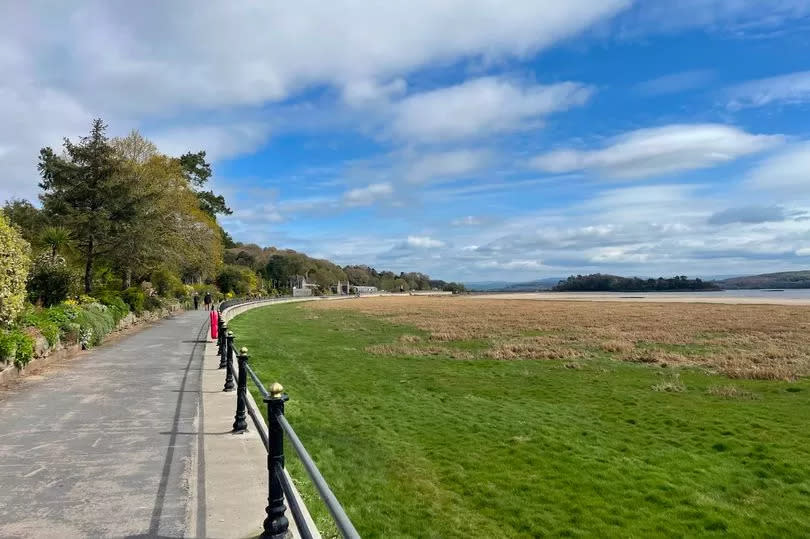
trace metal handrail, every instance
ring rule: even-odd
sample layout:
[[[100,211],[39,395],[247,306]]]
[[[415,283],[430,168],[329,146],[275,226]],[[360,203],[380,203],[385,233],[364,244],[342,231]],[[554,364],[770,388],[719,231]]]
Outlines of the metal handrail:
[[[287,435],[293,448],[294,448],[309,476],[331,514],[341,534],[348,539],[360,539],[360,536],[343,508],[331,490],[311,457],[284,415],[279,413],[275,417],[279,424]]]
[[[292,446],[298,455],[304,467],[333,518],[339,530],[344,537],[352,539],[360,539],[359,535],[342,506],[333,493],[311,457],[293,429],[283,414],[276,414],[275,418],[289,439]],[[249,365],[245,364],[246,371],[264,398],[270,397],[270,393],[266,389],[261,381]],[[295,514],[300,511],[297,502],[289,504],[297,525],[299,516]],[[286,477],[279,479],[285,487],[285,494],[289,501],[292,490],[287,494],[289,485],[285,485]],[[255,420],[252,407],[248,403],[248,410],[251,416]]]
[[[233,365],[232,356],[235,352],[232,333],[228,332],[228,337],[222,341],[225,363],[226,375],[238,380],[237,395],[237,414],[233,432],[240,432],[247,428],[244,419],[245,411],[251,417],[268,452],[268,466],[272,466],[271,471],[271,484],[274,477],[282,490],[299,531],[304,539],[312,539],[312,535],[303,512],[296,498],[294,487],[283,470],[283,444],[279,435],[286,434],[320,496],[330,513],[341,535],[348,539],[361,539],[359,534],[317,467],[314,461],[283,414],[283,403],[287,398],[280,385],[274,384],[272,395],[263,384],[248,362],[247,350],[243,348],[239,358],[239,372]],[[260,415],[246,396],[247,377],[250,378],[268,405],[268,417],[267,432],[258,426],[264,423]],[[220,311],[237,305],[274,300],[281,301],[289,297],[278,297],[247,300],[230,300],[219,305]],[[277,423],[278,427],[271,428],[269,423],[271,416]],[[274,486],[270,485],[271,499]],[[268,519],[271,512],[268,505]],[[281,460],[274,460],[274,455]],[[228,386],[226,376],[226,391]]]
[[[259,378],[250,366],[251,365],[246,365],[246,369],[248,374],[254,383],[261,394],[263,398],[267,398],[269,395],[269,393],[263,385]]]
[[[274,469],[275,475],[282,487],[286,499],[300,535],[304,539],[315,539],[310,531],[302,510],[299,504],[292,485],[287,474],[284,473],[284,468],[277,466]]]

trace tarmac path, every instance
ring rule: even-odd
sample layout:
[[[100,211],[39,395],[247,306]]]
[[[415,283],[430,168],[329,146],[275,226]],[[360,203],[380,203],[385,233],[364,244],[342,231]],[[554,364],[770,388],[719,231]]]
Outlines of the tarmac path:
[[[191,465],[195,456],[201,460],[202,439],[197,421],[200,413],[202,364],[207,325],[206,311],[188,311],[97,348],[39,376],[29,376],[20,384],[0,394],[0,537],[184,537],[190,515],[204,515],[194,526],[198,535],[205,536],[205,496],[191,497],[190,485],[203,479],[204,468]],[[193,498],[202,507],[190,507]]]

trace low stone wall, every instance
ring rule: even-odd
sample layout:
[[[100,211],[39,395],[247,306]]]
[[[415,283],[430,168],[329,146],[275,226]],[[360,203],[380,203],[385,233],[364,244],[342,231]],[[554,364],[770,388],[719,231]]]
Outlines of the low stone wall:
[[[18,369],[12,362],[0,370],[0,385],[2,385],[25,376],[27,373],[37,371],[52,363],[74,357],[82,351],[80,345],[75,343],[65,344],[58,342],[52,348],[45,338],[37,332],[34,337],[34,357],[23,369]],[[120,320],[116,327],[110,335],[135,326],[160,320],[182,310],[178,304],[153,311],[147,311],[138,316],[131,312]]]

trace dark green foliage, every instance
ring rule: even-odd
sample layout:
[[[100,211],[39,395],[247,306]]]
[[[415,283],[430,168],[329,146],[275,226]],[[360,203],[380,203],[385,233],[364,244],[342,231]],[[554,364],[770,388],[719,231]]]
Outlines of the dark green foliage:
[[[40,304],[47,307],[60,303],[68,297],[74,282],[74,274],[61,256],[53,256],[49,254],[44,254],[39,256],[33,266],[27,286],[29,300],[35,304]]]
[[[237,296],[244,296],[249,294],[255,290],[258,280],[256,274],[249,268],[236,265],[225,265],[216,278],[216,283],[222,293],[226,294],[231,293]]]
[[[164,307],[164,301],[160,297],[156,295],[146,296],[144,303],[144,310],[152,311],[160,309]]]
[[[717,282],[718,285],[726,289],[765,289],[769,288],[786,289],[810,288],[810,271],[794,271],[792,272],[782,272],[725,279]]]
[[[17,343],[16,337],[14,336],[13,332],[5,331],[0,330],[0,361],[13,361],[16,355]]]
[[[31,327],[36,328],[47,340],[49,346],[53,346],[59,342],[61,332],[59,324],[50,317],[50,309],[45,309],[34,307],[28,307],[25,312],[21,315],[18,325],[20,328]]]
[[[79,311],[76,320],[80,327],[80,338],[82,345],[86,347],[95,346],[101,343],[104,337],[110,333],[116,326],[114,315],[108,307],[95,303],[83,306]]]
[[[33,338],[19,330],[12,330],[10,331],[0,331],[0,360],[12,361],[16,367],[21,369],[33,359],[34,349],[34,342]]]
[[[112,290],[104,290],[94,294],[94,297],[102,304],[108,307],[114,318],[116,324],[130,312],[130,307],[122,298],[120,293]]]
[[[129,306],[129,309],[137,315],[140,315],[143,311],[145,307],[146,294],[144,292],[140,287],[134,286],[125,290],[121,293],[121,297],[125,303]]]
[[[150,280],[158,294],[164,297],[171,297],[180,299],[186,295],[186,291],[182,282],[178,276],[165,268],[153,271]]]
[[[200,208],[214,218],[218,214],[231,215],[232,209],[228,208],[222,195],[217,195],[211,191],[205,191],[202,189],[209,179],[212,174],[210,164],[205,160],[206,154],[205,150],[194,153],[190,152],[183,155],[178,159],[186,178],[191,185],[197,188],[196,193],[200,203]]]
[[[43,229],[47,224],[47,218],[43,212],[32,205],[28,200],[20,199],[10,199],[4,205],[2,210],[9,223],[17,229],[26,241],[35,246],[40,234]]]
[[[570,276],[564,281],[560,281],[552,290],[559,291],[606,291],[629,292],[706,290],[718,290],[720,289],[715,283],[703,281],[699,278],[689,279],[685,276],[676,276],[671,278],[643,279],[636,277],[629,278],[597,273],[598,274]]]
[[[457,293],[466,291],[464,284],[434,279],[425,274],[417,272],[402,272],[398,274],[388,271],[379,272],[373,268],[363,265],[355,265],[353,266],[345,266],[343,269],[351,283],[357,285],[375,286],[381,290],[398,291],[401,286],[404,291],[417,290],[435,290],[450,291]]]
[[[48,147],[41,149],[38,167],[42,178],[40,185],[44,192],[40,195],[44,211],[53,219],[69,230],[84,259],[84,288],[88,294],[92,289],[93,267],[97,257],[114,248],[121,234],[133,216],[131,192],[135,185],[123,180],[120,173],[121,161],[106,137],[107,126],[98,118],[93,123],[90,134],[76,144],[65,138],[63,154],[58,154]]]
[[[15,337],[17,346],[14,363],[18,368],[22,368],[30,362],[34,355],[34,339],[30,336],[18,331],[10,333]]]
[[[222,228],[223,245],[225,249],[230,249],[238,246],[229,233]]]
[[[72,329],[79,312],[80,307],[74,305],[60,304],[61,305],[53,306],[45,311],[49,320],[57,325],[62,333],[66,333]]]

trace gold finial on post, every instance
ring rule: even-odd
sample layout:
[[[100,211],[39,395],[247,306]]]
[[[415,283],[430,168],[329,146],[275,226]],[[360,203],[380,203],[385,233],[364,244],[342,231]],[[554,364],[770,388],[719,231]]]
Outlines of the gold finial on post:
[[[240,350],[240,354],[242,355],[246,355],[248,352],[248,351],[247,347],[242,347]]]
[[[283,386],[279,382],[274,382],[271,386],[269,390],[270,394],[272,398],[277,399],[281,398],[284,390]]]

